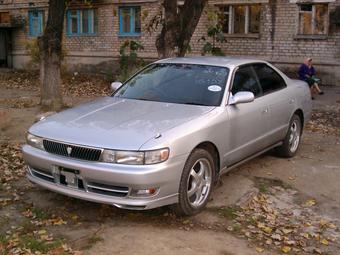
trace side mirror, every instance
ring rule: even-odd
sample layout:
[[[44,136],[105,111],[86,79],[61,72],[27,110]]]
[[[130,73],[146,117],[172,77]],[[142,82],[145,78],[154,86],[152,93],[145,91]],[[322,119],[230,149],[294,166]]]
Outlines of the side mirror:
[[[254,101],[255,96],[254,95],[252,92],[246,91],[240,91],[242,92],[238,92],[234,95],[230,97],[229,101],[229,105],[234,105],[242,103],[248,103]]]
[[[121,82],[117,81],[110,84],[112,85],[110,87],[112,91],[113,92],[120,88],[123,84]]]

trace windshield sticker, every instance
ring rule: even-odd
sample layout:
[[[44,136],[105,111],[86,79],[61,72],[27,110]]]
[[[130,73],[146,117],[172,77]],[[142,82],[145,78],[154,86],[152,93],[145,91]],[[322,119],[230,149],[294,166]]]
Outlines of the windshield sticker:
[[[208,87],[208,90],[214,92],[218,92],[222,90],[222,88],[220,86],[216,85],[212,85]]]

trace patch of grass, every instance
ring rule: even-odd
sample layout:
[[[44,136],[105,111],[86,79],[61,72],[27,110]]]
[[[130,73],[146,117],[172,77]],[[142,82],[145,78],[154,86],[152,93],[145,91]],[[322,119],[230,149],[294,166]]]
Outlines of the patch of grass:
[[[286,183],[281,180],[277,179],[264,178],[260,177],[255,177],[255,180],[256,186],[259,190],[260,193],[268,194],[270,193],[269,188],[275,186],[279,186],[285,189],[293,189],[293,188],[290,184]]]
[[[234,208],[230,207],[225,207],[227,208],[222,208],[219,210],[219,214],[226,218],[230,219],[231,220],[235,219],[237,217],[235,213],[238,211]]]
[[[38,240],[35,238],[31,236],[24,236],[20,238],[20,246],[30,250],[34,252],[38,252],[45,253],[62,245],[62,241],[61,240],[57,240],[49,242],[45,242]]]
[[[45,220],[50,218],[50,214],[46,211],[40,208],[34,207],[32,209],[32,213],[34,214],[37,219],[41,220]]]
[[[265,193],[265,194],[269,193],[268,188],[268,186],[266,184],[262,183],[260,183],[259,186],[259,192],[261,193]]]
[[[36,227],[28,220],[24,222],[21,226],[22,227],[21,232],[22,233],[26,234],[27,233],[32,233],[35,229],[36,231]]]
[[[234,226],[233,224],[233,231],[237,233],[240,233],[242,229],[242,226],[240,225],[235,224]]]
[[[234,207],[210,207],[206,209],[212,212],[216,213],[221,216],[230,220],[232,220],[236,218],[237,217],[236,213],[238,212],[238,209]]]
[[[88,243],[87,244],[84,248],[84,249],[88,249],[92,248],[95,244],[99,242],[104,241],[104,239],[103,238],[96,235],[93,236],[88,239]]]
[[[248,223],[254,226],[257,225],[257,221],[258,223],[257,219],[253,218],[255,217],[250,217],[247,221]]]
[[[0,244],[4,245],[7,244],[7,239],[5,234],[0,234]]]

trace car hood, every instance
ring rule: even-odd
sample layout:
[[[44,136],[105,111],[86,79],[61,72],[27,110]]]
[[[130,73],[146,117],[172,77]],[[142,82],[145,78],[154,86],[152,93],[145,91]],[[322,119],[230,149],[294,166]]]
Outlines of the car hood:
[[[137,150],[147,141],[155,137],[156,135],[202,115],[210,111],[216,107],[212,106],[203,106],[176,104],[128,99],[124,99],[113,97],[107,97],[75,107],[51,116],[33,125],[28,131],[37,136],[64,142],[95,147],[128,150]]]

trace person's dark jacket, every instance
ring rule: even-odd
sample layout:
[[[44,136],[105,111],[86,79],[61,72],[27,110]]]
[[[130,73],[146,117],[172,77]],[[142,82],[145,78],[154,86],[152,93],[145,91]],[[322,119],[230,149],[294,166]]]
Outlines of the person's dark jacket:
[[[300,79],[305,81],[309,78],[315,75],[315,70],[313,66],[312,65],[309,69],[309,66],[305,64],[302,64],[300,67],[298,72],[299,76]]]

